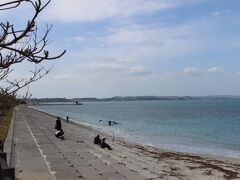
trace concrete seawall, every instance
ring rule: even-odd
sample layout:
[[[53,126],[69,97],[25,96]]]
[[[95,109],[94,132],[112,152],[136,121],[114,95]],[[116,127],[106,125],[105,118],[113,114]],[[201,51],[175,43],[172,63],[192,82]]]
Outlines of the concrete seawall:
[[[14,157],[14,145],[15,147],[14,141],[14,137],[15,121],[15,109],[14,109],[12,118],[11,123],[9,128],[7,137],[4,144],[4,150],[7,154],[7,158],[8,164],[10,167],[13,167]]]

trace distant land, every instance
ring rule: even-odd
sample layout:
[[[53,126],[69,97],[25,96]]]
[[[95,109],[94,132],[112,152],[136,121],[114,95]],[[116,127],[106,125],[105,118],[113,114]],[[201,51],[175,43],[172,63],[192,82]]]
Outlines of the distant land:
[[[211,99],[240,99],[240,96],[220,95],[216,95],[218,96],[127,96],[121,97],[123,96],[118,96],[107,98],[96,98],[92,97],[86,98],[44,98],[31,98],[26,101],[31,104],[34,103],[55,103],[60,102],[67,103],[74,102],[72,103],[81,102],[94,102],[113,101],[134,101],[153,100],[192,100]]]

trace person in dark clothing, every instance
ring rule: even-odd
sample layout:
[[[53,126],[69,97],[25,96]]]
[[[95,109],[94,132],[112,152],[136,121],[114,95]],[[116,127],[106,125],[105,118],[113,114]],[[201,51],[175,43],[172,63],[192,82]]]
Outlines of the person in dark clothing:
[[[101,144],[101,140],[99,135],[97,135],[94,139],[94,144],[96,144],[100,145]]]
[[[61,126],[61,124],[60,117],[57,117],[56,124],[55,125],[55,129],[58,131],[62,129]]]
[[[105,138],[103,138],[101,144],[101,148],[109,148],[107,149],[112,150],[112,148],[105,142]]]
[[[63,135],[64,133],[62,129],[58,130],[57,130],[55,134],[56,137],[61,139],[64,140],[64,136]]]

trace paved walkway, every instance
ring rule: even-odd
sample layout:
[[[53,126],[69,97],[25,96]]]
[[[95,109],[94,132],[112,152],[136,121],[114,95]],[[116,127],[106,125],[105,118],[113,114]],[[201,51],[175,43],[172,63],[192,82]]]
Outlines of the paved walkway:
[[[101,148],[95,146],[92,142],[94,134],[85,128],[82,128],[73,124],[62,122],[62,124],[65,134],[65,140],[59,140],[54,135],[55,131],[54,126],[56,118],[24,106],[20,106],[16,109],[15,122],[15,130],[14,141],[16,145],[15,148],[15,160],[16,176],[18,179],[31,180],[50,180],[54,179],[61,180],[90,179],[102,180],[113,179],[119,180],[124,179],[135,179],[140,180],[145,178],[141,177],[138,173],[128,168],[118,161],[108,155],[109,151],[100,149]]]

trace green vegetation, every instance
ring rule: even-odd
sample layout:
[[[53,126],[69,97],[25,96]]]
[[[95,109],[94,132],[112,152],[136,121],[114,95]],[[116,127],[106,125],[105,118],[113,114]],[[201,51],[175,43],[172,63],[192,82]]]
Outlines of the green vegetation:
[[[13,113],[13,108],[11,108],[7,110],[4,116],[0,116],[0,141],[4,143],[5,139],[6,139],[7,135],[10,125]]]

